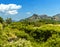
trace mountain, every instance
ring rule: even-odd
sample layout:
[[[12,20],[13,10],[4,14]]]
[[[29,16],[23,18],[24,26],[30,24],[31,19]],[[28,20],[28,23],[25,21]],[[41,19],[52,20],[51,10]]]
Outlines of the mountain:
[[[19,20],[21,21],[25,21],[34,22],[44,19],[48,19],[49,20],[53,18],[46,15],[42,15],[34,14],[32,16],[25,19]]]
[[[53,19],[57,21],[60,21],[60,14],[57,14],[53,16]]]
[[[29,22],[30,21],[39,21],[37,20],[42,19],[38,16],[40,15],[34,14],[32,16],[27,18]]]
[[[45,19],[43,20],[49,20],[60,21],[60,14],[57,14],[53,16],[52,17],[47,15],[43,15],[33,14],[32,16],[25,19],[20,20],[20,21],[24,21],[35,22],[41,20]]]

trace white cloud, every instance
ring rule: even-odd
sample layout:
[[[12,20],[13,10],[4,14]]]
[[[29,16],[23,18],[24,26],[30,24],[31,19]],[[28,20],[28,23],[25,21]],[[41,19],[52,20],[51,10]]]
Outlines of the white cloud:
[[[32,13],[30,12],[25,13],[28,14],[28,15]]]
[[[13,15],[19,13],[15,10],[11,10],[13,11],[8,11],[7,14],[9,14]]]
[[[9,14],[17,14],[19,12],[17,10],[22,8],[22,6],[21,5],[11,4],[0,4],[0,12],[1,12]]]

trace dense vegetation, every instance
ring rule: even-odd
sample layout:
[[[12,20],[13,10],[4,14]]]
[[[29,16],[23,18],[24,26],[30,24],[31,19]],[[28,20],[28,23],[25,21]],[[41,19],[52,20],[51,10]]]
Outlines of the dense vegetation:
[[[60,22],[58,21],[51,20],[43,19],[41,21],[41,19],[38,21],[34,22],[30,22],[25,20],[26,21],[23,21],[19,22],[21,21],[13,22],[11,18],[7,18],[6,20],[2,20],[4,19],[0,17],[0,47],[60,47]]]

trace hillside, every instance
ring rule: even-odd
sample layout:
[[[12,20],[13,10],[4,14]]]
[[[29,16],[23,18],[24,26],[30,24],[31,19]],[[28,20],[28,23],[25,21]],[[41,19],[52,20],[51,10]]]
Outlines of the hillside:
[[[12,22],[9,26],[5,26],[3,29],[3,24],[0,24],[0,47],[60,47],[60,36],[59,38],[60,34],[60,23],[59,25],[57,24],[58,25],[48,24],[42,25],[39,27],[35,27],[31,25],[25,25],[25,23],[23,24],[19,22],[16,23],[15,21],[13,24]]]
[[[20,21],[24,21],[35,22],[41,20],[45,19],[43,20],[49,20],[60,21],[60,14],[57,14],[53,16],[52,17],[47,15],[43,15],[33,14],[32,16],[22,20]]]
[[[60,14],[57,14],[53,16],[54,20],[59,21],[60,21]]]
[[[42,15],[32,14],[34,15],[30,17],[20,21],[17,21],[13,22],[11,18],[8,18],[5,20],[4,21],[2,17],[0,17],[0,47],[60,47],[60,22],[55,20],[55,19],[46,15]],[[58,18],[58,15],[57,16]],[[54,17],[54,16],[53,15],[53,17]]]

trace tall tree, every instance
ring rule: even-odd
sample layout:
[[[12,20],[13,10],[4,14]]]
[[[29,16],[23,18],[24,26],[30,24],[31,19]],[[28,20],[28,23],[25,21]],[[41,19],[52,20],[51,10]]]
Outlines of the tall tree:
[[[7,18],[6,21],[7,24],[9,24],[13,21],[12,20],[11,18]]]
[[[4,23],[2,22],[4,21],[2,17],[0,17],[0,23]]]

